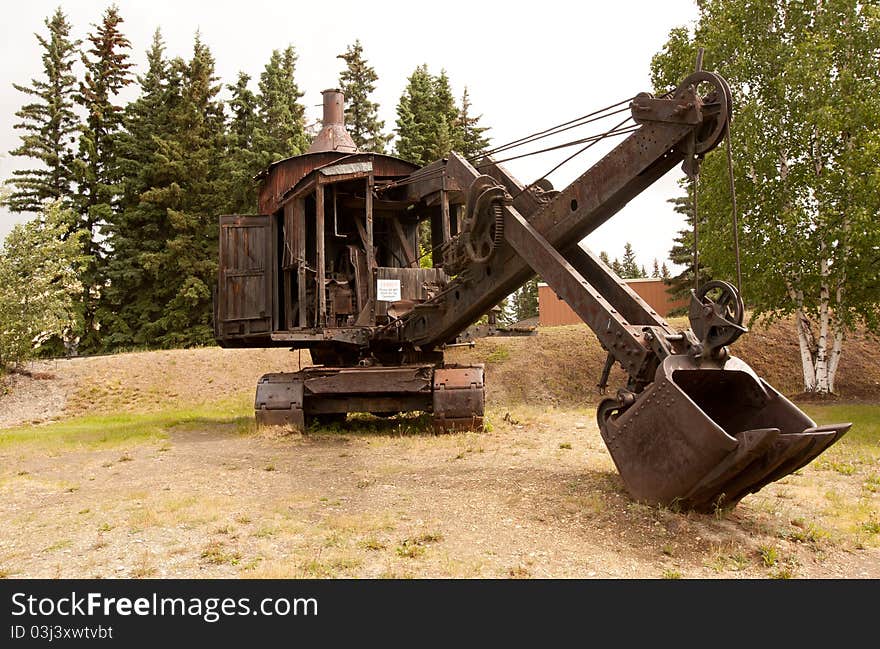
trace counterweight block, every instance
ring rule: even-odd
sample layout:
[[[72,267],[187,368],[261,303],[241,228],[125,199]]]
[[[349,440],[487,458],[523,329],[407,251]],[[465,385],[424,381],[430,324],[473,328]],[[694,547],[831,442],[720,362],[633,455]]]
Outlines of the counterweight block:
[[[846,423],[820,427],[798,408],[754,373],[743,361],[732,357],[722,363],[703,362],[698,366],[688,355],[668,356],[658,369],[655,380],[623,411],[606,402],[599,409],[600,431],[628,491],[636,500],[708,512],[720,507],[732,507],[745,496],[803,467],[846,433],[852,424]]]

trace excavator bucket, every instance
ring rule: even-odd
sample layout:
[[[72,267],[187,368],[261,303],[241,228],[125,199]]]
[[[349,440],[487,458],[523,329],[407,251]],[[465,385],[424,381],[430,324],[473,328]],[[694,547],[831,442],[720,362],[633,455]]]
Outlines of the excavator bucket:
[[[636,500],[706,512],[733,506],[745,496],[803,467],[841,437],[851,427],[850,423],[820,427],[798,408],[754,373],[746,363],[732,356],[721,362],[707,360],[699,362],[689,355],[674,355],[666,357],[657,370],[655,380],[625,410],[599,406],[599,420],[601,433],[627,489]]]

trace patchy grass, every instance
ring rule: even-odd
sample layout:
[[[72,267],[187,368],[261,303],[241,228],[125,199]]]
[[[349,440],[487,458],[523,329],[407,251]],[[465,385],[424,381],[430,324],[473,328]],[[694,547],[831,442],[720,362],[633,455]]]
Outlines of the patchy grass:
[[[712,569],[717,573],[722,573],[730,571],[735,572],[740,572],[746,569],[752,564],[744,552],[735,543],[727,543],[719,546],[714,546],[710,556],[704,561],[704,565]]]
[[[72,541],[68,539],[61,539],[48,546],[42,551],[47,552],[52,552],[68,548],[72,545]]]
[[[343,556],[339,556],[321,560],[315,559],[305,562],[300,567],[301,573],[299,576],[303,578],[313,578],[320,579],[338,577],[340,572],[349,571],[355,569],[361,565],[360,559]]]
[[[880,534],[880,521],[876,520],[870,520],[861,524],[861,528],[866,532],[873,535]]]
[[[254,531],[253,536],[256,538],[263,538],[261,539],[269,538],[275,536],[279,532],[280,528],[273,526],[263,526]]]
[[[417,558],[423,556],[426,551],[426,546],[443,541],[443,536],[439,533],[424,533],[411,538],[404,539],[396,549],[397,555],[405,558]]]
[[[880,546],[880,538],[871,532],[871,522],[880,520],[880,506],[877,495],[880,484],[877,467],[880,462],[880,404],[831,404],[806,404],[803,409],[819,424],[835,423],[849,421],[854,424],[847,434],[812,463],[811,470],[820,472],[815,474],[824,504],[820,517],[823,527],[813,526],[793,535],[795,540],[813,541],[829,536],[834,541],[847,538],[858,546]]]
[[[796,572],[794,567],[790,565],[784,565],[773,570],[769,573],[769,577],[773,579],[780,579],[785,580],[794,578],[796,576]]]
[[[525,566],[520,565],[512,567],[508,571],[508,577],[512,579],[528,579],[532,576],[530,570]]]
[[[384,543],[373,537],[371,537],[360,542],[359,546],[365,550],[374,551],[378,551],[385,550],[386,546]]]
[[[235,550],[229,550],[222,541],[211,541],[205,546],[200,555],[203,560],[210,564],[218,565],[223,564],[238,565],[241,561],[241,554]]]
[[[797,542],[804,543],[818,544],[821,541],[830,537],[830,532],[814,522],[807,522],[800,518],[791,521],[793,529],[789,531],[781,533],[779,537]]]
[[[130,576],[137,579],[144,578],[149,578],[154,576],[158,573],[158,569],[154,564],[152,558],[148,552],[145,551],[141,553],[131,571]]]
[[[395,550],[398,556],[412,559],[420,557],[425,554],[425,548],[419,545],[411,544],[405,539]]]
[[[510,353],[507,347],[497,343],[494,349],[486,356],[485,363],[500,363],[506,361],[510,358]]]
[[[93,450],[116,447],[133,443],[158,442],[167,439],[169,430],[176,427],[195,428],[222,425],[233,425],[238,430],[246,429],[252,419],[250,409],[243,408],[239,403],[223,403],[199,408],[171,409],[152,413],[105,415],[79,417],[40,426],[24,426],[0,429],[0,450],[12,447],[26,446],[33,449],[49,451],[82,449]],[[127,462],[133,459],[127,454],[123,454],[117,462]]]

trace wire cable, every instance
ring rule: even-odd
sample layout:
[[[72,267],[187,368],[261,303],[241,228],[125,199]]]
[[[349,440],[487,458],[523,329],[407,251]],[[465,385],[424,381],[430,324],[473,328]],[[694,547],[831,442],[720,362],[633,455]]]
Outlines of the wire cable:
[[[515,199],[527,191],[537,183],[540,179],[545,178],[579,155],[583,153],[600,141],[603,137],[590,142],[585,146],[553,167],[551,170],[542,175],[539,179],[534,181],[525,187],[513,197]],[[633,132],[637,129],[629,130],[624,130],[618,131],[619,128],[629,121],[630,117],[627,117],[606,133],[605,137]]]
[[[587,143],[593,144],[606,138],[615,135],[627,134],[639,129],[639,124],[625,129],[617,130],[617,128],[598,134],[574,140],[542,149],[512,156],[498,160],[494,160],[477,166],[477,168],[488,166],[490,164],[498,164],[539,154]],[[625,123],[629,118],[620,124]]]
[[[732,222],[735,254],[737,290],[741,295],[742,291],[741,259],[740,254],[738,217],[737,203],[735,187],[732,154],[732,145],[730,128],[728,125],[727,138],[727,160],[729,181],[729,185],[732,207]]]
[[[630,110],[628,106],[602,115],[598,115],[624,103],[631,102],[630,98],[604,108],[552,127],[517,139],[505,144],[496,146],[470,158],[469,162],[486,155],[493,155],[508,150],[581,126]]]

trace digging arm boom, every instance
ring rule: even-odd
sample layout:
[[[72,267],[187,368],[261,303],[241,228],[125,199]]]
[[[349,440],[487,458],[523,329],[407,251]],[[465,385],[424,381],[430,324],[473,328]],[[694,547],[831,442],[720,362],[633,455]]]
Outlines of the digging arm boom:
[[[468,264],[438,297],[420,305],[398,325],[397,336],[425,349],[447,343],[536,272],[591,327],[607,350],[637,381],[650,381],[659,360],[684,338],[594,255],[577,244],[677,164],[703,154],[718,144],[725,134],[730,110],[725,82],[715,74],[697,72],[669,97],[656,99],[644,93],[631,102],[632,117],[642,126],[546,204],[542,204],[502,167],[487,159],[476,168],[454,152],[445,163],[446,180],[462,188],[472,187],[484,173],[506,190],[509,199],[497,205],[503,238],[486,261]],[[716,86],[708,100],[697,95],[696,87],[702,81]],[[435,190],[430,181],[414,185],[412,191],[424,195]],[[479,213],[475,218],[493,218]]]

